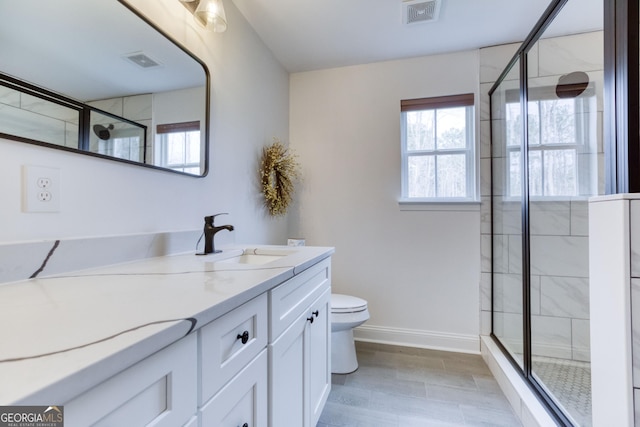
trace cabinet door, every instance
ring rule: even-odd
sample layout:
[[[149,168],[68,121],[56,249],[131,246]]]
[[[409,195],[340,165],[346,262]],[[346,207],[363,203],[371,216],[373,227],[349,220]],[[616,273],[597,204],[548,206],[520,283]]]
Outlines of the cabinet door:
[[[308,371],[308,389],[309,397],[308,401],[309,409],[309,426],[314,427],[318,421],[328,397],[331,387],[331,350],[330,346],[331,342],[331,321],[330,298],[331,293],[329,289],[317,300],[311,305],[311,314],[315,321],[307,326],[308,344],[305,348],[308,352],[305,358],[309,366]]]
[[[173,427],[185,424],[196,411],[197,387],[197,351],[196,334],[191,334],[109,379],[65,404],[65,420],[69,426],[102,426],[106,427],[147,425]]]
[[[307,322],[306,317],[302,316],[297,318],[289,328],[273,343],[269,345],[270,357],[270,369],[269,388],[271,400],[270,427],[302,427],[306,426],[304,407],[305,400],[304,385],[304,371],[305,367],[304,360],[305,334]]]
[[[267,389],[267,351],[263,349],[263,352],[220,390],[201,410],[201,425],[207,427],[211,426],[220,427],[267,427],[268,402]]]
[[[288,329],[270,346],[271,366],[270,388],[271,402],[270,427],[315,427],[328,397],[331,388],[330,345],[331,322],[330,315],[330,289],[328,289],[308,307],[302,316],[298,317]]]

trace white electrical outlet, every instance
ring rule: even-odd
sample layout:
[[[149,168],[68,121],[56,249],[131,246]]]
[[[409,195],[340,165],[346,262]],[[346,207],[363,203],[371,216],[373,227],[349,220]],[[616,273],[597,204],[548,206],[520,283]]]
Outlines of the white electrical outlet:
[[[23,165],[23,212],[60,212],[60,169],[39,166]]]

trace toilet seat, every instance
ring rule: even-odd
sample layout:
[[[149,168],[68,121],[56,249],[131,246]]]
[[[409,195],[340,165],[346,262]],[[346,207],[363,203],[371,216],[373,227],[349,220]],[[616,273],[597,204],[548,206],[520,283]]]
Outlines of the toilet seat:
[[[348,295],[338,294],[331,294],[331,313],[354,313],[361,312],[367,310],[367,301],[360,298]]]

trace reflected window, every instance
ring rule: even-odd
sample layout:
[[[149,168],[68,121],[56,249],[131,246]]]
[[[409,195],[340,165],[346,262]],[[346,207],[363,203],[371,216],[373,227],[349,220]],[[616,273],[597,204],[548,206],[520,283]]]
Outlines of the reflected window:
[[[597,152],[596,131],[596,101],[594,91],[585,92],[585,96],[568,99],[558,99],[552,92],[553,88],[536,88],[531,90],[528,105],[528,115],[529,191],[531,197],[554,197],[588,195],[594,194],[597,186],[595,179],[594,155],[584,155]],[[508,161],[508,196],[517,197],[521,195],[520,166],[521,158],[520,143],[521,137],[520,118],[521,112],[519,103],[513,102],[506,105],[506,130]]]
[[[401,101],[402,177],[402,194],[404,200],[475,200],[474,115],[473,94],[406,100]]]
[[[158,125],[157,130],[155,151],[156,153],[156,164],[177,171],[192,174],[200,174],[201,140],[200,125],[199,121],[186,122]]]
[[[139,136],[133,136],[131,137],[115,137],[108,141],[100,141],[99,148],[99,153],[122,159],[140,162],[143,155],[143,147]]]

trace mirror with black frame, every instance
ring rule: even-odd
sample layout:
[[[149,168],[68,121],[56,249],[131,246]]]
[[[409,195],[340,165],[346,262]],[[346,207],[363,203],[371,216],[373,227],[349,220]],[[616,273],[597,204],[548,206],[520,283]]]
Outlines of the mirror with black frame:
[[[208,169],[209,101],[209,73],[204,63],[172,39],[122,0],[23,0],[0,2],[0,137],[189,175],[204,176]]]

